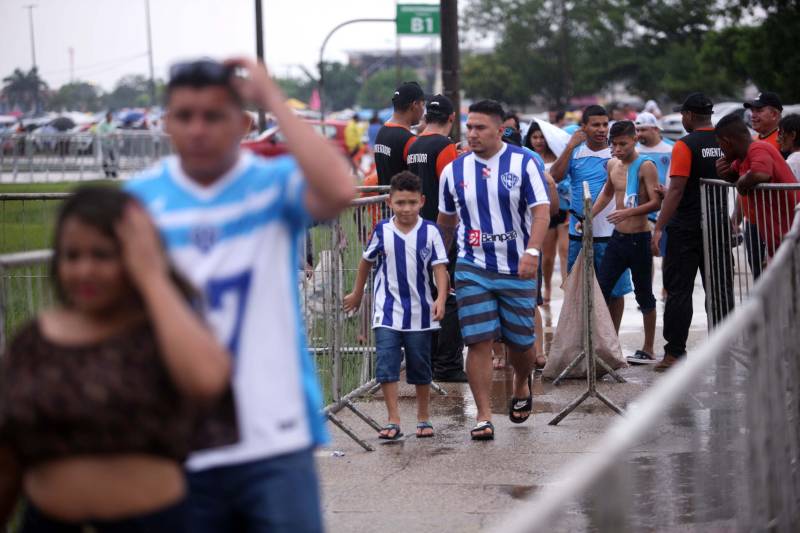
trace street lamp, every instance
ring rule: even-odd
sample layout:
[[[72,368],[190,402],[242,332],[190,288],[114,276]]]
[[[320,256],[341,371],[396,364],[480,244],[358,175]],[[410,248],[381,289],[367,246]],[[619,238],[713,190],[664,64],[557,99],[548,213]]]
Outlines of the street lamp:
[[[149,70],[149,81],[148,86],[151,106],[156,106],[156,101],[153,60],[150,12],[149,0],[145,0],[146,23],[147,39]]]
[[[30,4],[22,7],[28,10],[29,19],[30,35],[31,44],[32,64],[33,68],[36,68],[35,40],[34,35],[34,28],[33,17],[32,13],[33,9],[38,6],[35,4]]]

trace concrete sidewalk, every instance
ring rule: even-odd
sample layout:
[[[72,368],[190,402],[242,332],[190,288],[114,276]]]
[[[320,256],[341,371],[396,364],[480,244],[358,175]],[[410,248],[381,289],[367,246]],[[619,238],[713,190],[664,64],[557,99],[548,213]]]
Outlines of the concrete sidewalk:
[[[537,375],[534,385],[534,413],[525,424],[512,424],[508,418],[508,402],[511,395],[511,368],[495,371],[492,395],[496,434],[494,442],[472,442],[468,432],[475,422],[475,406],[467,384],[443,384],[448,396],[432,393],[431,410],[436,436],[431,439],[417,439],[414,435],[416,422],[413,387],[401,384],[402,429],[406,436],[398,442],[379,441],[372,429],[351,414],[342,411],[343,419],[377,448],[375,452],[366,452],[334,427],[330,427],[333,440],[331,447],[318,453],[326,524],[330,532],[417,531],[478,531],[497,522],[519,503],[554,480],[553,476],[566,463],[588,450],[617,416],[596,399],[589,399],[557,426],[546,425],[566,405],[585,390],[585,380],[569,380],[557,388]],[[608,376],[598,382],[598,389],[623,409],[658,377],[651,366],[633,366],[620,372],[629,382],[617,385]],[[642,323],[633,297],[629,294],[620,335],[625,356],[642,347]],[[706,318],[703,309],[704,295],[698,275],[695,293],[695,314],[689,341],[690,348],[706,338]],[[561,304],[561,291],[555,288],[549,311],[545,315],[545,339],[547,350]],[[378,393],[374,398],[360,401],[357,406],[382,424],[386,420],[385,407]],[[655,350],[660,359],[663,343],[661,332],[664,303],[659,303]],[[657,275],[656,296],[660,295],[660,279]]]

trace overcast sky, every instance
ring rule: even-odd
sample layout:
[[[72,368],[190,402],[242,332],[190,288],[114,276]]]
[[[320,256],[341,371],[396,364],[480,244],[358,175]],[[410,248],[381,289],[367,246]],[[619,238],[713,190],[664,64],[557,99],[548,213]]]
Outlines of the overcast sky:
[[[0,0],[0,77],[5,77],[18,67],[28,70],[32,65],[28,11],[23,6],[37,4],[33,10],[36,62],[42,76],[53,89],[70,81],[69,48],[74,50],[74,79],[95,82],[108,91],[122,75],[133,73],[148,74],[145,0]],[[155,75],[164,79],[169,65],[176,60],[200,56],[220,58],[234,54],[255,54],[255,31],[254,0],[150,0],[153,51]],[[326,34],[338,23],[355,18],[394,18],[396,0],[262,0],[264,15],[265,53],[267,64],[276,74],[302,76],[298,63],[313,69],[318,60],[319,49]],[[394,26],[390,23],[362,23],[343,28],[334,35],[326,47],[325,60],[346,61],[346,50],[390,49],[395,46]],[[430,47],[432,38],[404,37],[400,47],[408,49]],[[407,3],[433,3],[428,0],[415,0]]]

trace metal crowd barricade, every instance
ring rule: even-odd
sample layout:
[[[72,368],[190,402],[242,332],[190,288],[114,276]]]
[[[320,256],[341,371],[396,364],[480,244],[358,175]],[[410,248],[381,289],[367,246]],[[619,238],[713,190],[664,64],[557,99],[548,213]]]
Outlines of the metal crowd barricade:
[[[8,134],[0,136],[0,183],[15,183],[92,180],[106,177],[106,170],[126,174],[142,170],[171,152],[170,138],[161,131],[120,130],[108,135],[100,135],[92,132],[44,133],[38,131],[22,134]]]
[[[617,421],[590,452],[566,466],[536,496],[491,530],[506,533],[580,531],[624,533],[638,531],[765,531],[785,533],[800,531],[800,327],[800,216],[795,216],[792,228],[747,297],[722,322],[699,349],[693,351],[630,406],[626,417]],[[738,353],[747,353],[747,360],[739,360]]]
[[[703,225],[704,268],[707,308],[709,316],[709,327],[717,325],[732,308],[742,303],[748,296],[755,282],[769,264],[783,237],[790,229],[795,206],[800,200],[800,184],[761,184],[745,196],[739,195],[734,184],[720,180],[702,179],[701,186]],[[737,215],[742,221],[741,228],[730,222]]]
[[[68,197],[70,193],[0,193],[0,253],[7,253],[43,249],[51,246],[51,235],[59,205],[64,199]]]
[[[374,385],[375,358],[374,339],[371,326],[372,306],[371,278],[359,311],[351,316],[343,312],[343,296],[352,289],[362,252],[376,223],[389,215],[384,187],[358,188],[365,197],[357,199],[335,221],[315,225],[307,230],[302,256],[297,259],[301,266],[298,277],[300,302],[306,324],[309,349],[314,356],[326,403],[325,415],[367,450],[373,449],[336,415],[345,407],[377,430],[380,426],[353,404],[354,400],[368,393]],[[58,204],[70,194],[0,194],[0,215],[3,222],[1,250],[17,252],[0,255],[0,352],[15,328],[53,300],[48,274],[51,251],[42,249],[48,246]],[[33,252],[23,250],[41,249]]]
[[[49,264],[52,254],[50,250],[40,250],[0,255],[0,354],[13,333],[21,324],[35,316],[36,312],[53,301],[53,294],[51,285],[49,281]]]

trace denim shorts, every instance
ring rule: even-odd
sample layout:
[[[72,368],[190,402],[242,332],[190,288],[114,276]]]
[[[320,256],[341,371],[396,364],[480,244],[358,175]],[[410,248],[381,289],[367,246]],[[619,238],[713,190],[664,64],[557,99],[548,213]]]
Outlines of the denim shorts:
[[[633,291],[630,270],[625,270],[615,284],[611,293],[611,298],[621,298]],[[582,248],[582,242],[575,239],[573,235],[570,235],[568,253],[568,272],[571,272],[573,266]],[[594,261],[595,271],[598,271],[608,244],[607,240],[599,243],[596,239],[593,244],[594,252]]]
[[[534,329],[534,320],[536,303],[537,279],[522,279],[517,276],[490,272],[460,258],[456,266],[455,280],[459,319],[464,342],[467,346],[488,340],[502,338],[504,343],[517,350],[524,351],[533,346],[535,340]]]
[[[385,327],[376,327],[374,331],[376,347],[376,380],[380,383],[390,383],[399,381],[401,363],[405,352],[406,366],[406,380],[408,384],[419,385],[431,384],[432,379],[431,360],[432,330],[418,331],[405,331],[395,330]]]
[[[188,473],[189,497],[188,496],[190,533],[232,533],[243,531],[250,533],[319,533],[323,530],[318,479],[313,451],[311,448],[258,460],[213,468]]]

